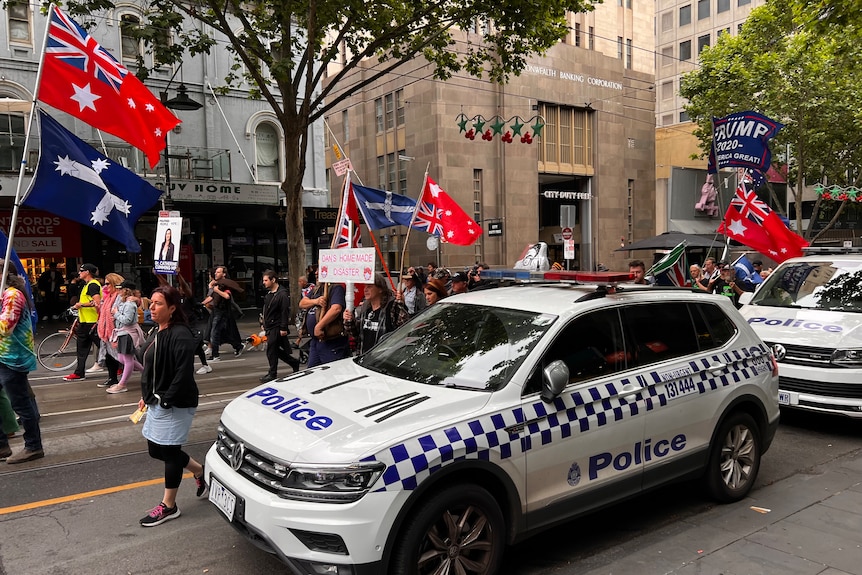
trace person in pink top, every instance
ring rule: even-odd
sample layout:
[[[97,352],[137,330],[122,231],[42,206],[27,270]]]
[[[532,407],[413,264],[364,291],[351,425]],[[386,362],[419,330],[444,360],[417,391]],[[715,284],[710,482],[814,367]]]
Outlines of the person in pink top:
[[[109,340],[114,329],[114,320],[111,311],[119,294],[119,287],[125,279],[121,275],[114,273],[109,273],[105,276],[97,323],[97,333],[100,341],[100,345],[109,346]],[[108,379],[96,386],[106,388],[115,385],[118,381],[118,373],[120,369],[120,364],[115,356],[109,354],[106,346],[105,363]]]

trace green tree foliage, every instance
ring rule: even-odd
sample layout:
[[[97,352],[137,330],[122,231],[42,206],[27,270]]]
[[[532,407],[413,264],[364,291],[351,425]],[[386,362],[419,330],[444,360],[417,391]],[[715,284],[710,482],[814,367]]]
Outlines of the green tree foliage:
[[[777,156],[788,159],[788,184],[797,206],[801,206],[803,187],[819,182],[842,185],[859,185],[862,174],[862,131],[855,128],[862,118],[861,52],[858,33],[862,12],[829,11],[829,2],[810,3],[805,0],[769,0],[765,5],[753,10],[738,36],[722,35],[715,46],[700,53],[698,69],[683,76],[679,93],[689,101],[685,109],[697,124],[696,134],[705,154],[711,146],[711,119],[744,110],[755,110],[786,125],[770,145]],[[796,210],[797,229],[801,229],[802,210]],[[818,198],[811,222],[815,221],[821,203]],[[810,227],[803,235],[811,239]],[[837,209],[831,225],[840,213]]]
[[[502,82],[523,69],[527,55],[546,52],[569,32],[566,13],[590,11],[599,0],[349,0],[249,1],[217,0],[149,0],[146,24],[139,33],[157,63],[179,63],[186,53],[193,55],[227,47],[236,60],[224,88],[245,80],[253,87],[252,96],[263,99],[271,106],[284,131],[287,162],[286,178],[281,186],[286,196],[286,222],[290,270],[295,274],[306,267],[302,219],[302,181],[305,168],[308,127],[338,103],[330,96],[335,92],[360,90],[414,58],[424,57],[433,65],[435,78],[446,79],[458,72]],[[66,8],[75,16],[114,7],[111,0],[72,0]],[[472,30],[477,21],[493,23],[482,36],[472,35],[465,41],[457,37],[457,30]],[[338,62],[343,53],[348,58],[323,87],[322,81],[329,63]],[[299,290],[292,281],[291,295],[298,302]],[[139,75],[146,75],[143,58]],[[168,33],[175,41],[165,42]]]

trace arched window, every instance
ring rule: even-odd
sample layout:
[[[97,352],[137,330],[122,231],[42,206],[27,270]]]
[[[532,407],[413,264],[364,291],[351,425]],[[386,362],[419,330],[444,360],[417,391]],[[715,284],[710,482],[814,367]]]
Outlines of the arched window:
[[[137,58],[143,53],[141,42],[135,33],[141,24],[141,19],[137,16],[133,14],[123,14],[120,18],[121,50],[123,62],[133,64],[137,62]]]
[[[281,139],[278,131],[272,123],[262,122],[255,127],[255,144],[256,178],[258,182],[281,182]]]

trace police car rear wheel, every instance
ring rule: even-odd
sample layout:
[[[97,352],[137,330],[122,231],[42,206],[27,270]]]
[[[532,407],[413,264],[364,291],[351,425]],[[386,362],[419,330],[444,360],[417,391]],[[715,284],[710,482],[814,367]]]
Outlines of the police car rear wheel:
[[[475,485],[463,485],[443,490],[421,505],[407,522],[394,552],[392,572],[406,575],[449,574],[490,575],[496,573],[505,545],[504,534],[505,528],[503,516],[497,503],[487,491]]]
[[[731,415],[723,422],[712,448],[707,475],[707,485],[712,496],[723,503],[737,501],[746,496],[752,487],[758,473],[761,459],[761,442],[759,429],[753,418],[748,414],[739,412]]]

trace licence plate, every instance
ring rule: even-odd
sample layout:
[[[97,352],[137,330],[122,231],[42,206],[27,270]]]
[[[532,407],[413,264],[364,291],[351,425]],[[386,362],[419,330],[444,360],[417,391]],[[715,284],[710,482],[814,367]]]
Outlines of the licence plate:
[[[210,475],[209,500],[226,516],[229,522],[233,520],[236,503],[236,496],[216,479],[214,475]]]
[[[791,401],[791,397],[789,392],[779,391],[778,396],[778,403],[781,405],[790,405]]]

